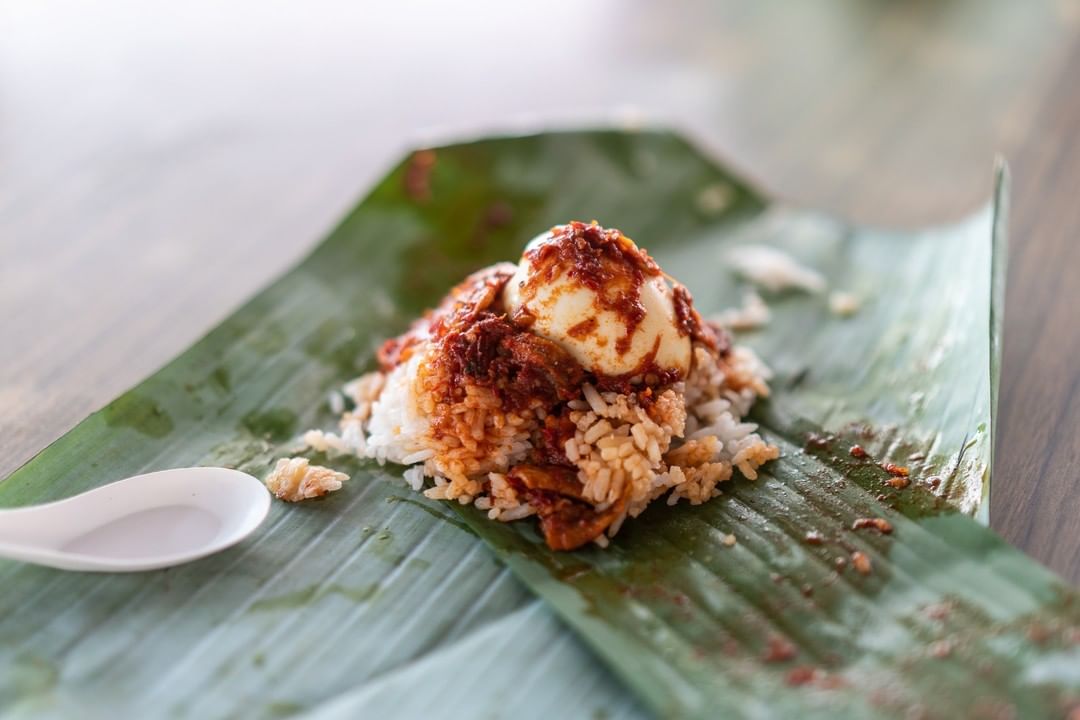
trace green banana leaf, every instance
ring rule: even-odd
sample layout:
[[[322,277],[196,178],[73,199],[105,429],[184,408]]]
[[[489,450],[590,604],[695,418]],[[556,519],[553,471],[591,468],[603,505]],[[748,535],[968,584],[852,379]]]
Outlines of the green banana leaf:
[[[412,716],[423,712],[462,717],[833,716],[957,716],[1011,712],[1021,718],[1067,713],[1080,687],[1080,606],[1073,591],[969,517],[986,515],[1002,272],[1005,182],[1000,176],[994,205],[953,227],[906,233],[858,229],[816,214],[780,209],[671,134],[598,131],[488,140],[413,155],[392,171],[313,254],[169,365],[79,425],[0,484],[0,506],[53,500],[149,468],[220,463],[260,474],[295,447],[300,430],[334,424],[326,392],[372,365],[374,349],[472,268],[517,256],[525,240],[557,221],[594,218],[627,231],[690,287],[705,312],[738,304],[741,286],[726,268],[725,253],[738,244],[776,244],[825,274],[831,286],[859,294],[863,307],[851,318],[833,316],[823,296],[771,295],[772,323],[743,337],[776,369],[773,398],[754,410],[763,432],[784,451],[758,482],[736,481],[704,507],[653,508],[623,529],[607,552],[550,553],[529,524],[492,524],[471,509],[430,502],[404,488],[398,468],[310,455],[353,476],[342,492],[299,506],[276,505],[259,535],[217,556],[164,572],[86,576],[0,561],[0,712],[6,717]],[[894,490],[876,460],[910,466],[912,486]],[[848,529],[859,517],[887,517],[896,529],[888,536]],[[869,576],[834,564],[858,549],[873,561]],[[874,459],[860,462],[846,452],[857,441]],[[818,546],[804,542],[811,529],[825,538]]]

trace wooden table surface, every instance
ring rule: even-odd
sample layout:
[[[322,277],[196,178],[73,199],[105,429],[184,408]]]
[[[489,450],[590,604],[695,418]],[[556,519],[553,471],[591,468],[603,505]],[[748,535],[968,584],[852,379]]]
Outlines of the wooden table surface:
[[[1,478],[84,417],[170,359],[310,249],[360,195],[408,146],[501,130],[637,117],[680,126],[784,199],[873,223],[914,226],[960,217],[988,198],[993,157],[999,151],[1013,164],[1014,184],[1006,327],[991,524],[1004,536],[1076,583],[1080,574],[1080,3],[988,0],[804,3],[685,2],[679,4],[616,0],[515,3],[382,3],[397,10],[365,11],[362,3],[308,2],[66,3],[49,0],[0,0],[0,449]]]

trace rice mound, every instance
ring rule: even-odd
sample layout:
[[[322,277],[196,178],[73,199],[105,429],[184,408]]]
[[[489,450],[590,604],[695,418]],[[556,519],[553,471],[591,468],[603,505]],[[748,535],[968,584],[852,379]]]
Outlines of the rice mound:
[[[581,497],[601,513],[620,503],[619,513],[596,542],[602,545],[617,533],[626,517],[636,517],[652,502],[664,496],[670,506],[682,500],[698,505],[719,494],[718,485],[731,479],[735,470],[753,481],[761,465],[779,456],[778,448],[765,442],[757,433],[757,424],[741,421],[757,398],[768,396],[769,371],[750,349],[735,346],[724,358],[696,343],[689,377],[656,392],[654,400],[644,407],[635,393],[600,392],[590,383],[583,384],[579,396],[565,404],[574,430],[561,449],[575,468],[582,487]],[[429,498],[475,505],[494,520],[514,521],[538,512],[507,480],[507,471],[526,460],[544,426],[546,411],[540,407],[506,413],[491,388],[466,382],[464,401],[439,409],[430,388],[435,382],[423,352],[417,352],[388,373],[374,371],[355,380],[344,389],[356,407],[342,416],[340,436],[315,430],[306,433],[303,440],[315,450],[341,452],[408,466],[403,475],[408,484]],[[433,433],[431,418],[440,411],[453,421],[453,432]]]
[[[662,273],[655,261],[618,230],[573,221],[553,228],[540,244],[528,246],[519,265],[499,263],[470,274],[403,334],[385,341],[377,352],[380,370],[358,378],[330,397],[331,407],[353,406],[342,412],[337,432],[309,430],[303,441],[313,449],[405,465],[404,480],[429,498],[474,505],[494,520],[510,521],[536,515],[549,548],[569,551],[591,541],[605,545],[629,517],[637,517],[653,501],[704,503],[719,493],[718,486],[738,472],[753,481],[761,465],[779,455],[744,418],[757,398],[768,395],[769,371],[749,349],[732,346],[727,330],[701,319],[686,288]]]

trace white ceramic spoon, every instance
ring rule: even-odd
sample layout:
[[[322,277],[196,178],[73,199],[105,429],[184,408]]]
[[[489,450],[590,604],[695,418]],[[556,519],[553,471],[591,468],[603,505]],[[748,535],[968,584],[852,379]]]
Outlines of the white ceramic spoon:
[[[130,477],[57,502],[0,511],[0,557],[70,570],[128,572],[169,567],[210,555],[238,543],[256,529],[266,517],[271,497],[262,483],[248,474],[224,468],[203,467],[166,470]]]

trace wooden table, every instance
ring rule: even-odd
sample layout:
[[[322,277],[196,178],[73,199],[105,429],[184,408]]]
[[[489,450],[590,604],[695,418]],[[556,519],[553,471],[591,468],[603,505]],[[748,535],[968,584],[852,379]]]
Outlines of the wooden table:
[[[1011,258],[993,497],[993,525],[1012,541],[1075,582],[1080,575],[1080,3],[961,1],[797,3],[651,3],[620,0],[546,3],[431,3],[374,13],[349,3],[190,2],[161,5],[119,0],[79,6],[45,0],[9,0],[0,7],[0,415],[0,477],[6,474],[88,414],[168,360],[307,251],[407,146],[498,130],[638,117],[679,125],[783,198],[873,223],[915,226],[959,217],[987,199],[995,151],[1005,155],[1014,170]]]

